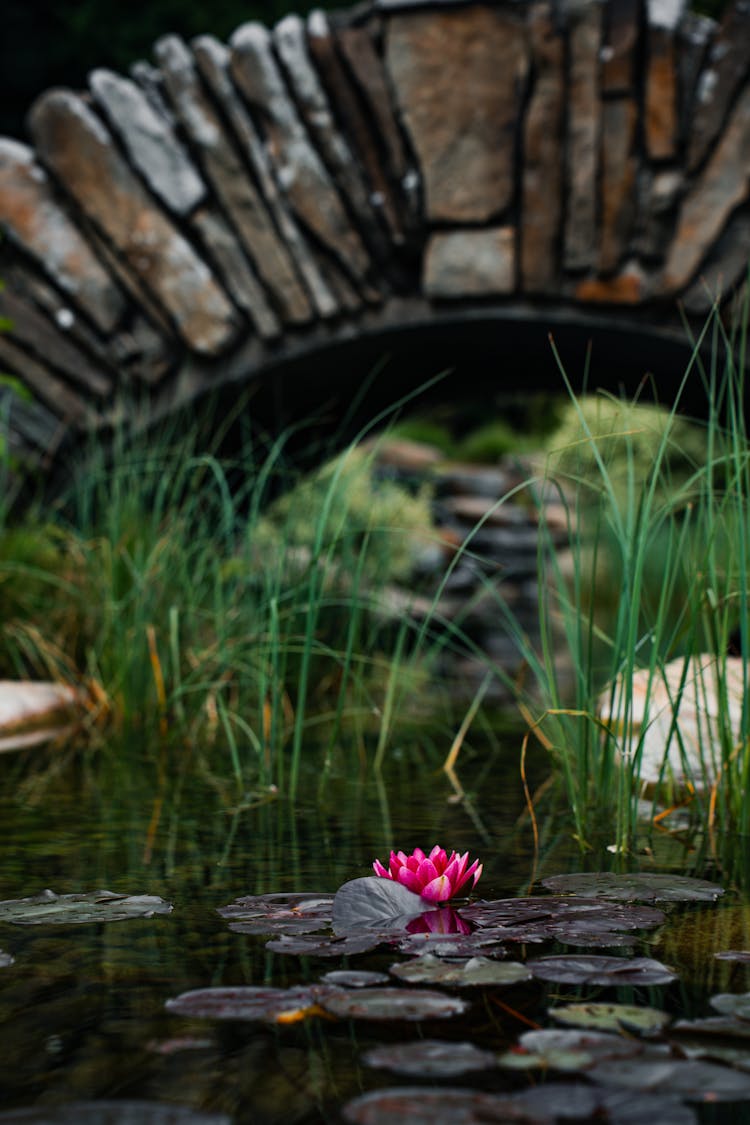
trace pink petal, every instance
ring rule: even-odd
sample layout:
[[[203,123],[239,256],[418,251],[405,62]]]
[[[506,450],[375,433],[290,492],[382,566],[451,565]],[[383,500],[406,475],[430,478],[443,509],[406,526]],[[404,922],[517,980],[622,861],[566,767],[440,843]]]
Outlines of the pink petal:
[[[415,848],[412,853],[413,857],[417,859],[421,863],[426,857],[424,852],[420,848]]]
[[[441,873],[436,867],[434,863],[429,859],[425,859],[419,866],[417,874],[422,886],[425,886],[438,877]]]
[[[412,891],[417,894],[421,893],[422,884],[416,875],[406,867],[402,867],[398,872],[397,881]]]
[[[442,902],[447,900],[451,897],[452,889],[450,882],[444,875],[440,875],[422,888],[420,892],[423,899],[432,902]]]
[[[377,858],[373,864],[373,868],[377,876],[388,878],[392,878],[390,873],[382,864]]]

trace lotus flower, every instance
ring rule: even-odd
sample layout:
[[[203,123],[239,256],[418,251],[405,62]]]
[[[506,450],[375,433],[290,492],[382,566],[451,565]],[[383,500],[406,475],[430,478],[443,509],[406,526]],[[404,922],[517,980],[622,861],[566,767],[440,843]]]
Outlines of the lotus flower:
[[[472,932],[472,926],[457,913],[452,907],[443,906],[437,909],[428,910],[414,918],[406,925],[407,932],[411,934],[438,935],[465,935]]]
[[[482,872],[482,866],[477,859],[468,865],[469,852],[459,855],[454,851],[448,858],[445,849],[435,846],[427,856],[419,847],[408,857],[403,851],[391,852],[388,870],[376,859],[372,866],[377,875],[398,882],[427,901],[438,903],[444,902],[452,897],[473,877],[472,888],[476,884]]]

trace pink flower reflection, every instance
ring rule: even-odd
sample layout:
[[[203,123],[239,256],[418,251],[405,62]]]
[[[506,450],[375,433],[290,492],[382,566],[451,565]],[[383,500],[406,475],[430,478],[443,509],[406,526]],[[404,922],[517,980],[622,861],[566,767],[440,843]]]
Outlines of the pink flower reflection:
[[[472,926],[466,921],[452,907],[442,907],[437,909],[426,911],[410,921],[406,926],[407,931],[412,934],[423,933],[446,934],[467,934],[472,932]]]
[[[400,883],[429,902],[442,903],[450,899],[473,877],[472,888],[476,884],[482,873],[482,866],[476,858],[469,866],[469,852],[460,855],[453,850],[448,858],[445,850],[436,845],[427,856],[421,849],[417,848],[408,856],[403,851],[391,852],[387,870],[377,858],[372,866],[377,875]]]

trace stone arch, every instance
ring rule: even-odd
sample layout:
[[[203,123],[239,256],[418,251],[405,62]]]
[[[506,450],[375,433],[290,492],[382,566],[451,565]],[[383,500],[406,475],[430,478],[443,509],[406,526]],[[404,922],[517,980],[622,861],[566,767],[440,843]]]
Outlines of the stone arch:
[[[28,116],[29,144],[0,137],[0,275],[5,281],[0,310],[11,326],[0,337],[0,366],[26,384],[28,402],[0,389],[1,423],[13,448],[48,460],[71,434],[109,423],[122,394],[136,388],[156,413],[175,409],[209,390],[245,381],[269,384],[309,356],[344,354],[359,344],[432,337],[440,347],[494,327],[506,340],[541,339],[551,329],[601,337],[614,360],[650,347],[663,356],[664,380],[687,353],[683,317],[701,324],[715,299],[724,301],[741,282],[750,256],[750,11],[742,0],[730,5],[719,24],[685,10],[681,0],[543,0],[453,3],[448,0],[373,0],[344,12],[287,17],[273,28],[246,23],[224,44],[207,35],[187,43],[169,35],[155,44],[154,63],[137,63],[128,76],[95,69],[84,92],[53,88],[37,99]]]

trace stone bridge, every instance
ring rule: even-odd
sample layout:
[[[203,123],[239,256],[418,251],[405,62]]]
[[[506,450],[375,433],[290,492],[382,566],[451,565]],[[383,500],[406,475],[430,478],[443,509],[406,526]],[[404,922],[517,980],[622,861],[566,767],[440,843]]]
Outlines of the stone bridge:
[[[1,422],[14,450],[47,460],[75,433],[111,422],[130,403],[156,417],[213,390],[257,383],[272,400],[282,386],[293,405],[318,402],[337,383],[339,399],[351,401],[377,353],[406,356],[400,370],[427,377],[460,354],[487,360],[495,386],[533,386],[552,332],[579,368],[589,339],[608,379],[653,371],[666,387],[681,373],[687,352],[684,318],[699,326],[716,298],[727,299],[742,282],[750,254],[750,4],[737,0],[717,23],[683,9],[682,0],[514,0],[481,3],[411,0],[371,0],[345,12],[287,17],[271,30],[253,21],[238,28],[226,45],[207,35],[189,43],[167,35],[127,77],[102,69],[91,72],[87,91],[52,89],[37,99],[28,116],[29,144],[0,138],[1,312],[10,326],[0,337],[0,368],[26,384],[28,400],[0,387]]]

